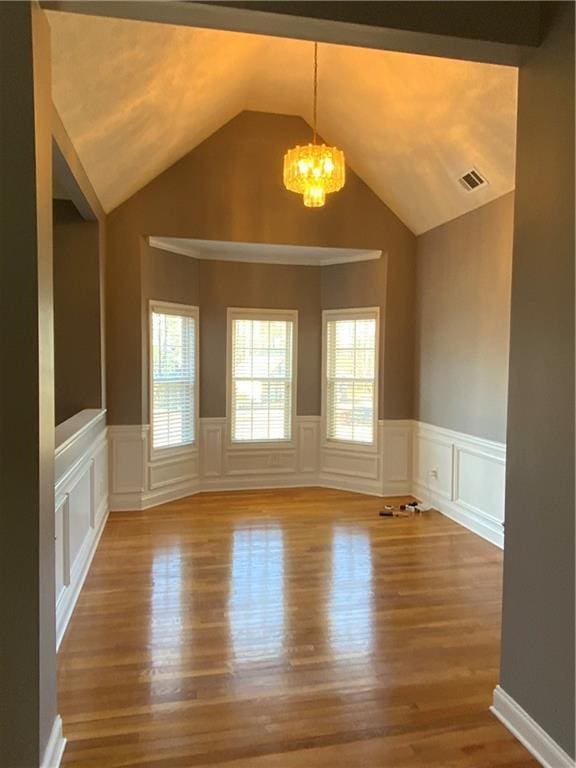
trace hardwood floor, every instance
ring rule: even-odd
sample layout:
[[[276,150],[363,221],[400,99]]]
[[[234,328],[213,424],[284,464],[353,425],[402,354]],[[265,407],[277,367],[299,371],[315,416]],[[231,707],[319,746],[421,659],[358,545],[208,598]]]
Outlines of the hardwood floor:
[[[202,766],[241,768],[534,768],[538,765],[487,709],[498,677],[502,554],[498,549],[435,512],[411,519],[378,518],[382,499],[323,489],[204,494],[141,513],[112,513],[60,652],[60,709],[68,742],[63,762],[68,766],[179,768]]]

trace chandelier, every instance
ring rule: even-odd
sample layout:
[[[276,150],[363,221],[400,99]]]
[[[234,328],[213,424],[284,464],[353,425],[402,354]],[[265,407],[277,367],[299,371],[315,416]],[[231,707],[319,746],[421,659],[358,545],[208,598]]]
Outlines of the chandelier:
[[[313,142],[303,146],[299,145],[287,151],[284,157],[283,176],[285,188],[291,191],[303,195],[303,202],[306,207],[320,207],[325,204],[326,194],[338,191],[345,185],[345,161],[343,152],[335,147],[330,147],[323,144],[317,144],[317,100],[318,44],[314,42],[314,79],[313,102]]]

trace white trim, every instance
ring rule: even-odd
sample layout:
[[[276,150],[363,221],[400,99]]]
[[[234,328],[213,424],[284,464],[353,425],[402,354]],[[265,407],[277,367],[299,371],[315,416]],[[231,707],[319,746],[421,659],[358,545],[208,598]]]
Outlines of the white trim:
[[[382,250],[373,250],[342,248],[297,246],[293,245],[196,240],[187,238],[155,237],[150,235],[148,242],[150,246],[162,250],[202,260],[252,263],[283,264],[311,266],[327,266],[344,263],[374,260],[381,258]]]
[[[141,511],[149,509],[159,505],[167,503],[194,495],[200,491],[197,481],[191,481],[186,483],[179,483],[176,487],[162,488],[145,492],[128,492],[112,494],[110,498],[110,507],[111,511]]]
[[[315,485],[324,488],[347,491],[371,496],[382,497],[381,489],[378,483],[366,479],[354,480],[335,473],[321,472],[318,477],[318,481]]]
[[[380,372],[379,368],[380,328],[380,306],[322,310],[322,362],[321,373],[322,377],[321,392],[321,433],[322,449],[328,451],[357,451],[361,453],[371,452],[375,454],[378,450],[378,413]],[[340,319],[375,319],[375,327],[374,395],[373,410],[373,439],[371,443],[339,440],[327,437],[327,414],[326,410],[327,392],[327,321]]]
[[[200,325],[199,308],[196,306],[150,299],[148,303],[148,338],[147,342],[148,356],[148,414],[151,436],[149,442],[149,460],[165,458],[196,450],[198,445],[199,415],[199,382],[200,378],[199,365]],[[154,312],[161,314],[170,314],[182,317],[191,317],[194,322],[194,387],[193,442],[158,448],[154,448],[152,434],[153,412],[153,381],[152,316]]]
[[[107,429],[104,425],[103,431],[98,434],[96,438],[92,443],[66,471],[55,480],[55,496],[58,500],[62,494],[62,488],[66,489],[65,493],[69,494],[75,487],[82,478],[86,468],[86,464],[87,454],[95,455],[103,448],[107,445]]]
[[[383,496],[408,496],[412,494],[413,454],[413,436],[414,426],[412,420],[384,420],[379,422],[379,452],[382,458],[381,466],[382,484],[381,492]]]
[[[56,457],[60,461],[56,468],[54,504],[55,526],[54,544],[55,548],[56,618],[56,649],[60,644],[79,595],[108,516],[108,432],[104,419],[105,411],[85,411],[67,423],[66,436]],[[70,425],[78,426],[78,430],[75,435],[71,434]]]
[[[56,651],[59,648],[83,586],[103,532],[109,515],[108,497],[106,496],[102,501],[96,514],[96,525],[92,536],[87,536],[76,559],[75,565],[70,572],[69,580],[67,585],[68,589],[64,591],[56,606]]]
[[[55,431],[55,457],[60,456],[64,451],[85,434],[99,421],[105,421],[106,409],[86,409],[79,412],[70,418],[56,426]]]
[[[303,473],[294,473],[290,475],[276,475],[272,474],[267,477],[254,475],[253,477],[240,476],[236,477],[204,480],[197,492],[214,492],[248,490],[270,490],[284,488],[295,488],[316,487],[318,483],[310,481],[310,475]]]
[[[117,508],[112,505],[112,499],[121,494],[140,494],[146,491],[147,463],[148,451],[143,449],[147,443],[149,431],[149,425],[116,425],[108,427],[110,462],[109,490],[111,509]],[[132,464],[127,471],[126,465],[119,460],[119,453],[122,446]]]
[[[335,488],[382,497],[407,496],[414,495],[455,521],[499,547],[503,547],[504,535],[503,519],[505,455],[507,450],[503,444],[409,420],[384,420],[378,422],[376,452],[327,448],[321,442],[321,418],[317,416],[296,416],[293,445],[227,445],[226,440],[227,421],[224,417],[200,418],[198,454],[191,457],[149,462],[147,444],[149,432],[148,425],[109,427],[111,465],[110,507],[114,510],[140,510],[205,491],[314,486]],[[438,450],[443,463],[440,479],[431,483],[427,474],[426,461],[435,467]],[[419,455],[420,445],[432,446],[432,455]],[[467,461],[460,468],[460,457]]]
[[[544,768],[575,768],[576,763],[515,700],[498,685],[494,690],[491,711],[516,738],[520,741]]]
[[[496,452],[506,458],[506,444],[501,442],[475,436],[468,433],[460,432],[446,428],[437,426],[430,423],[417,421],[412,422],[417,430],[430,432],[454,442],[467,443],[477,449],[482,449],[488,453],[491,454]]]
[[[491,455],[483,451],[475,451],[469,448],[461,446],[457,446],[454,454],[453,477],[453,498],[465,509],[472,514],[484,519],[488,522],[500,525],[500,521],[496,516],[485,510],[460,498],[460,472],[461,456],[466,455],[479,458],[486,462],[492,462],[505,468],[505,461],[499,457]]]
[[[289,309],[245,308],[227,307],[226,376],[226,445],[229,450],[253,450],[294,449],[296,444],[296,428],[298,369],[298,310]],[[232,441],[232,356],[233,352],[232,333],[232,322],[238,319],[243,319],[268,321],[281,320],[292,323],[291,407],[290,422],[290,438],[283,440],[266,440]]]
[[[149,425],[121,425],[109,427],[110,479],[109,501],[111,510],[141,510],[191,495],[199,491],[198,478],[201,453],[197,445],[193,449],[150,458],[151,454],[149,446],[151,429]],[[199,423],[198,442],[203,440],[202,428]]]
[[[473,513],[464,509],[457,504],[431,491],[424,486],[414,482],[412,491],[413,495],[425,504],[429,505],[447,517],[502,549],[504,545],[504,533],[502,525],[497,523],[491,523],[486,520],[475,517]]]
[[[56,715],[53,724],[48,742],[45,749],[40,768],[59,768],[62,759],[66,744],[66,739],[63,735],[62,730],[62,719],[60,715]]]
[[[167,481],[152,487],[150,470],[175,464],[179,462],[146,462],[148,426],[110,427],[111,461],[120,463],[111,467],[111,508],[115,510],[140,510],[205,491],[292,487],[315,487],[320,485],[379,496],[405,496],[411,493],[410,472],[412,421],[386,421],[378,423],[378,445],[386,446],[387,440],[400,438],[400,448],[392,461],[386,454],[340,450],[326,452],[320,449],[320,416],[296,416],[295,445],[256,446],[226,445],[226,419],[222,417],[200,418],[200,441],[197,465],[188,464],[187,474],[175,471],[173,476],[167,475]],[[117,441],[121,446],[121,451],[114,448]],[[347,460],[355,469],[351,472]],[[139,486],[141,475],[143,486]],[[146,470],[139,470],[145,464]]]
[[[424,502],[429,504],[448,517],[501,548],[504,544],[504,481],[506,458],[506,448],[505,444],[421,422],[414,422],[413,445],[412,493]],[[467,464],[462,466],[463,456]]]

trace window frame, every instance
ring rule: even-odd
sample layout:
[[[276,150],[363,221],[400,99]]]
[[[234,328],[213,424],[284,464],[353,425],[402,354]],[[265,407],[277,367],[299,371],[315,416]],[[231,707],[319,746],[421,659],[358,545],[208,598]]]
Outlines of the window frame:
[[[200,329],[199,314],[199,307],[197,306],[151,299],[148,303],[148,393],[149,443],[149,450],[150,460],[175,456],[197,452],[199,443],[199,381],[200,377],[199,364]],[[195,344],[194,355],[195,377],[193,390],[194,394],[193,422],[194,432],[194,442],[173,446],[154,447],[153,440],[153,395],[154,387],[153,364],[153,312],[181,316],[189,316],[195,321]]]
[[[258,450],[296,448],[296,424],[298,372],[297,368],[298,352],[298,310],[290,309],[267,309],[227,307],[226,367],[226,444],[228,449],[237,450],[247,449]],[[262,440],[236,441],[232,439],[232,354],[233,350],[232,337],[232,326],[235,319],[242,319],[271,321],[278,320],[291,321],[293,325],[292,348],[292,388],[290,422],[290,438],[279,440]]]
[[[322,381],[321,404],[321,431],[323,448],[330,450],[335,450],[339,449],[367,453],[374,453],[378,451],[379,399],[379,390],[380,370],[379,366],[380,354],[380,306],[322,310]],[[375,333],[374,390],[373,439],[371,443],[337,439],[328,436],[328,426],[327,399],[328,381],[327,374],[328,362],[327,325],[330,320],[358,320],[373,319],[376,323]]]

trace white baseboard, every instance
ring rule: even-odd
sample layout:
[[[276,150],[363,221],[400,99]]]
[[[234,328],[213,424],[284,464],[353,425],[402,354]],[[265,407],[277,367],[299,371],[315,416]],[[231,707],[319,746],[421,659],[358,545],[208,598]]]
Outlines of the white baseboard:
[[[318,485],[316,475],[312,476],[304,473],[295,473],[290,475],[265,475],[253,477],[234,477],[212,478],[203,478],[200,483],[199,492],[240,491],[243,490],[271,490],[283,488],[292,488],[313,487]]]
[[[110,497],[110,507],[111,511],[140,511],[148,509],[158,505],[181,499],[198,493],[199,489],[197,480],[194,479],[187,483],[181,483],[173,487],[163,488],[141,492],[112,493]]]
[[[492,712],[516,738],[520,741],[544,768],[575,768],[576,763],[531,717],[516,701],[499,686],[494,689]]]
[[[385,497],[400,497],[413,496],[413,492],[412,483],[409,481],[385,481],[382,487],[381,491],[378,495]]]
[[[63,735],[62,730],[62,720],[59,714],[54,721],[50,736],[43,757],[40,768],[59,768],[66,744],[66,740]]]
[[[504,534],[502,525],[476,514],[456,503],[430,491],[421,485],[415,482],[412,491],[413,495],[425,504],[429,505],[447,517],[502,549],[504,545]]]
[[[361,478],[350,478],[343,476],[321,472],[318,476],[315,485],[325,488],[347,491],[379,497],[383,496],[381,487],[377,484],[369,480],[364,480]]]

